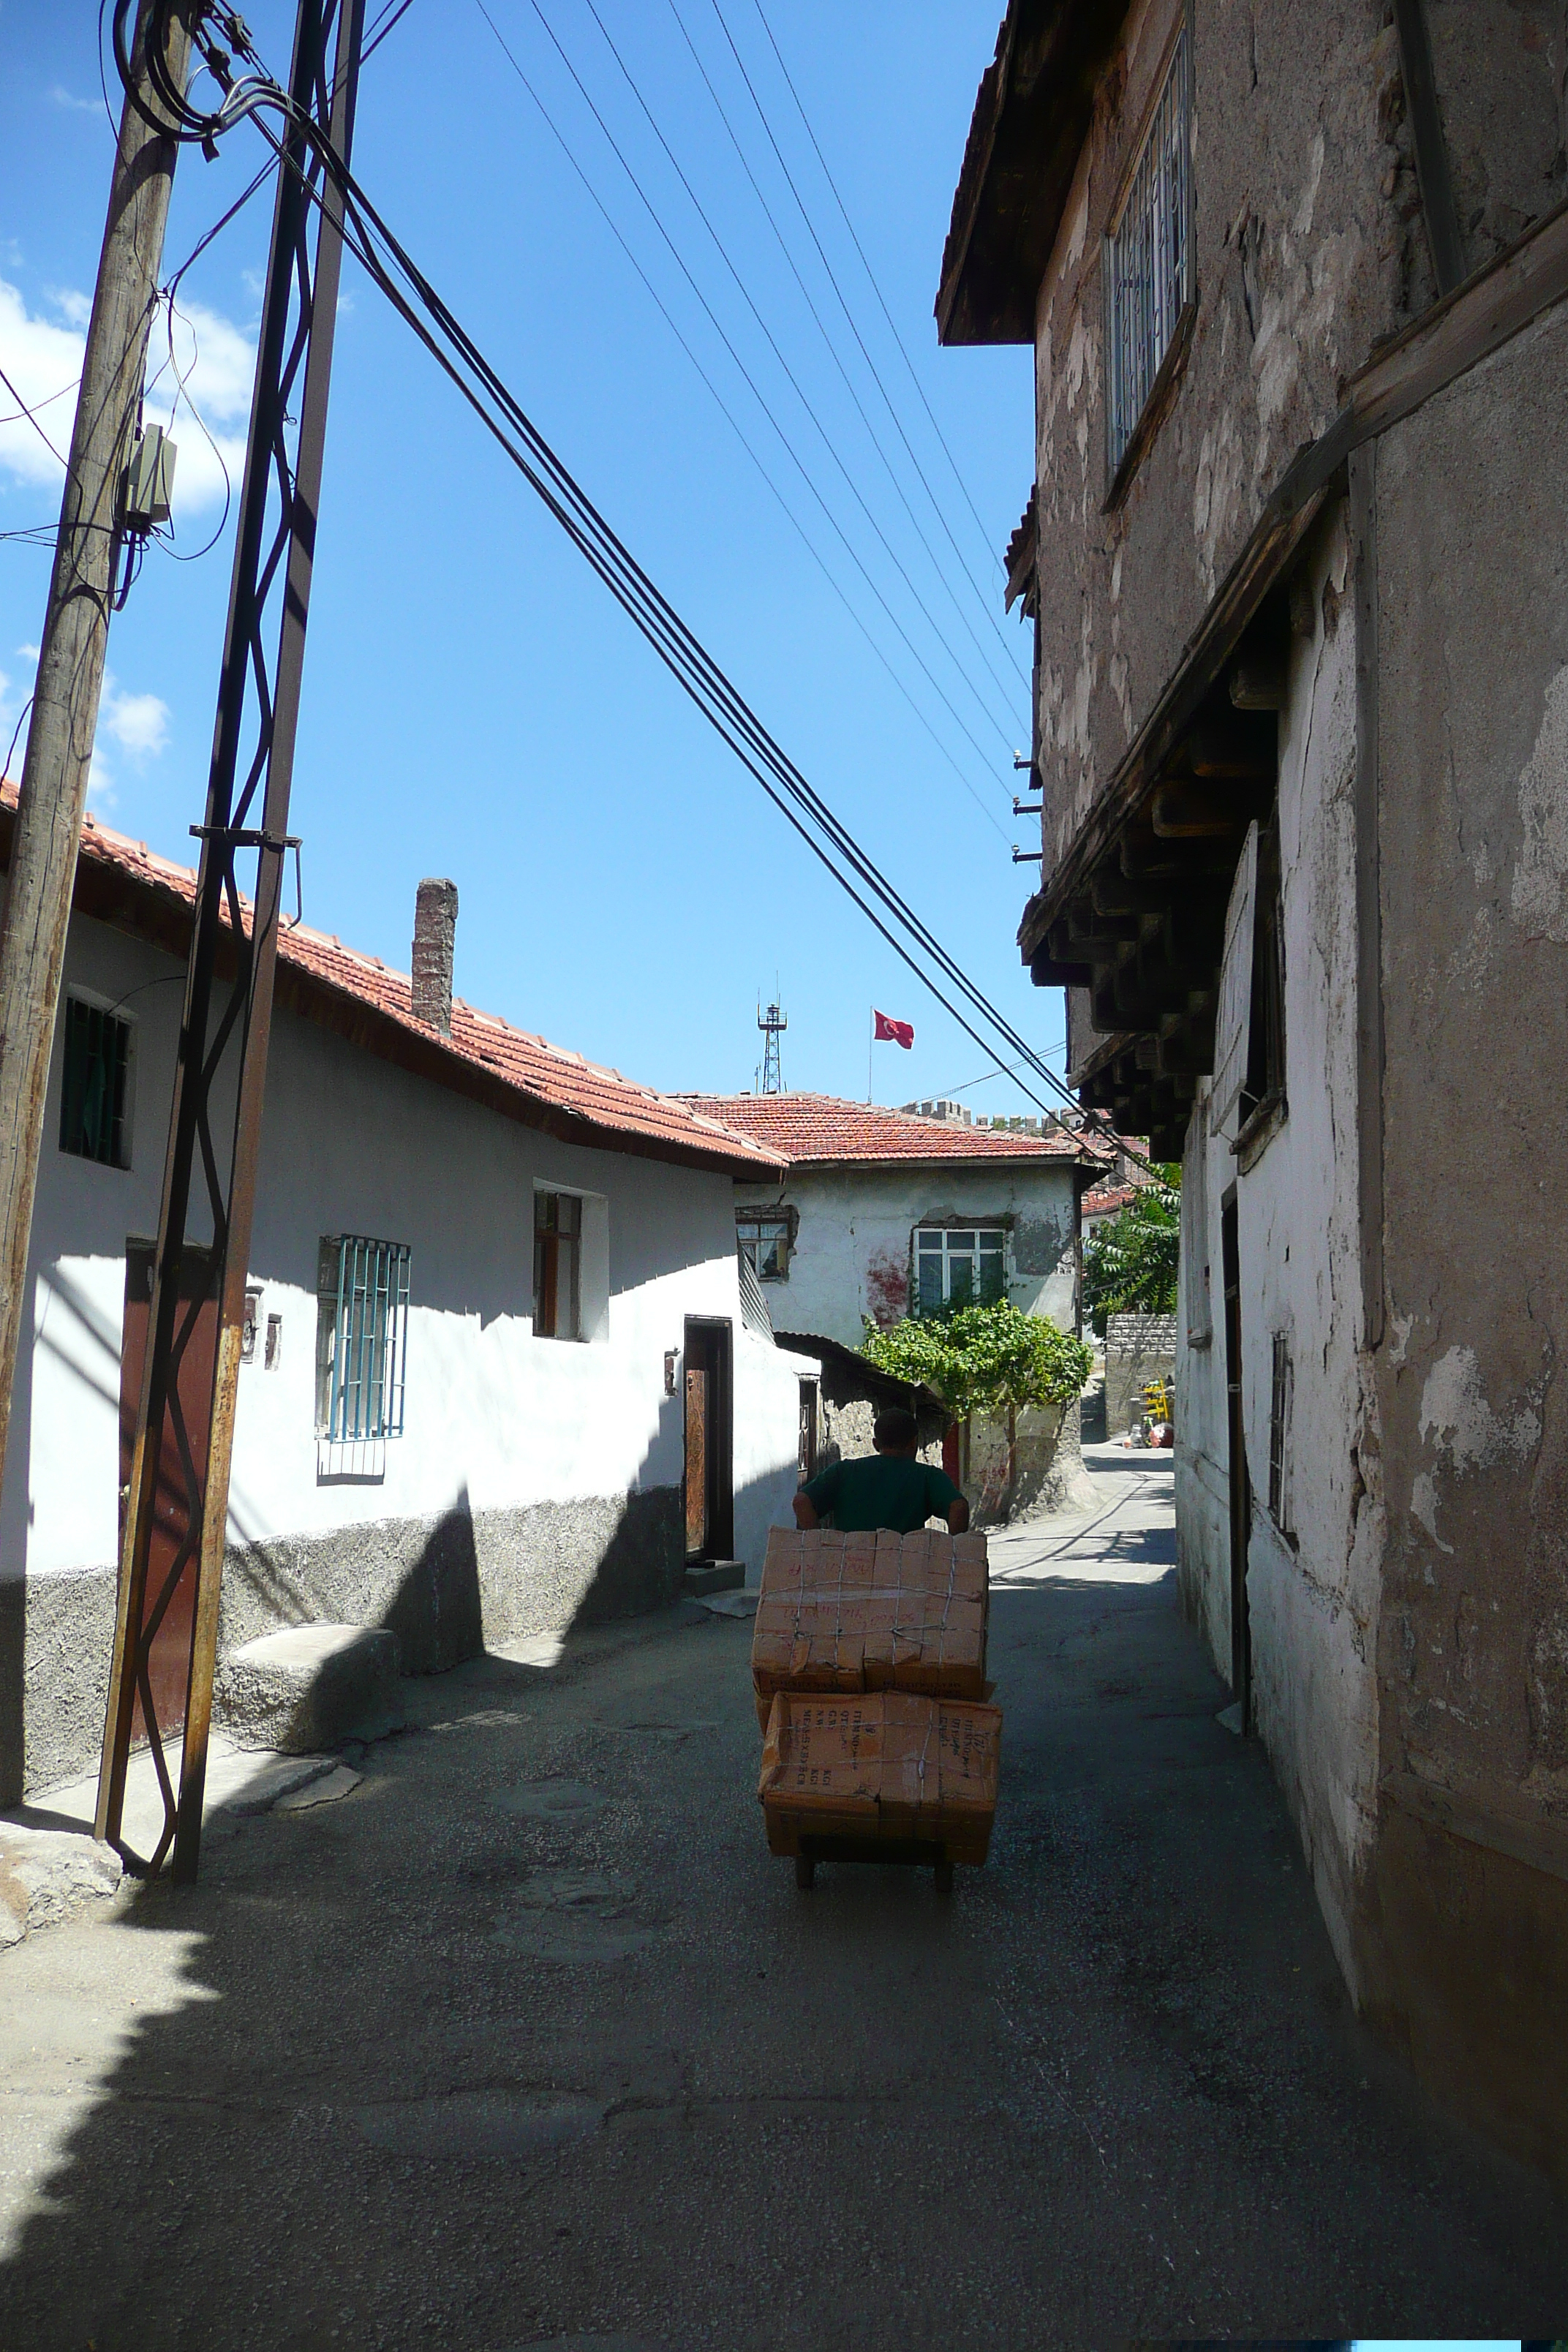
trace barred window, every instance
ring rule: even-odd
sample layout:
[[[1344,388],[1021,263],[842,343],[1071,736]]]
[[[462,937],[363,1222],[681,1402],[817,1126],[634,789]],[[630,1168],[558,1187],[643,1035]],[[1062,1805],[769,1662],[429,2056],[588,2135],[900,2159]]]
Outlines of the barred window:
[[[1282,1332],[1273,1334],[1268,1442],[1268,1514],[1282,1535],[1289,1533],[1287,1455],[1291,1398],[1291,1372],[1289,1336]]]
[[[787,1281],[789,1270],[790,1223],[788,1216],[771,1216],[737,1212],[737,1237],[741,1253],[749,1261],[760,1280]]]
[[[399,1437],[404,1433],[405,1386],[411,1255],[410,1246],[356,1234],[322,1239],[319,1251],[317,1345],[317,1434],[336,1443]]]
[[[1188,34],[1184,24],[1177,37],[1165,79],[1105,251],[1109,466],[1113,478],[1124,458],[1193,290],[1192,232],[1191,92]]]
[[[63,1066],[59,1146],[64,1152],[116,1169],[129,1168],[129,1086],[131,1054],[131,1023],[80,998],[68,994],[65,1008]]]

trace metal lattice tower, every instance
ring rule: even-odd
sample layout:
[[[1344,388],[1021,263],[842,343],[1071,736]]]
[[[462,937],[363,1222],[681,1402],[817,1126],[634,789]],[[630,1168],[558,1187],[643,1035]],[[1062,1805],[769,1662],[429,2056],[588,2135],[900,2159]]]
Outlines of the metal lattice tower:
[[[770,1003],[764,1013],[759,1006],[756,1024],[764,1035],[764,1055],[759,1076],[758,1092],[764,1095],[781,1095],[785,1090],[783,1084],[779,1038],[787,1026],[787,1018],[782,1014],[779,1004],[775,1002]]]

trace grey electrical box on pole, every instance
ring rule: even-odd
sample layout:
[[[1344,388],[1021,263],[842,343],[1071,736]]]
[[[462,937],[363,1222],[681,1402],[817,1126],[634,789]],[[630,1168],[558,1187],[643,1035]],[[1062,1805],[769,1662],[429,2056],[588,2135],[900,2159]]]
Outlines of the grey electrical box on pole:
[[[101,686],[115,562],[177,145],[128,96],[122,112],[108,215],[70,446],[0,928],[0,1476],[4,1472],[11,1397],[23,1311],[37,1161],[80,829]],[[183,11],[171,16],[163,58],[171,81],[183,89],[188,69],[189,26]],[[149,110],[157,110],[142,54],[149,9],[140,13],[133,67],[141,97]],[[150,452],[152,493],[168,490],[169,474]]]

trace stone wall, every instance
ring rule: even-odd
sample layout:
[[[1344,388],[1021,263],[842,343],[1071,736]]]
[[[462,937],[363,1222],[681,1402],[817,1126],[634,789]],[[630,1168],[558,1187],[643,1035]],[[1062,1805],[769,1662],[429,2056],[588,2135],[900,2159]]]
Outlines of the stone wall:
[[[1142,1391],[1145,1384],[1160,1378],[1171,1382],[1175,1375],[1176,1318],[1173,1316],[1123,1314],[1108,1317],[1105,1352],[1106,1434],[1112,1439],[1121,1435],[1142,1412]]]

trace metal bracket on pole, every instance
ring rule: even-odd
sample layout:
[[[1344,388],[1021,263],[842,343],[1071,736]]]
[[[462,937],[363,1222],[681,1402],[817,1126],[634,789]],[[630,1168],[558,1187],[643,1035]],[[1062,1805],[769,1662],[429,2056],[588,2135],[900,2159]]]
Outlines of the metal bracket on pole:
[[[290,788],[342,255],[341,205],[315,140],[290,124],[280,165],[206,805],[156,1252],[146,1358],[132,1456],[96,1827],[137,1873],[156,1874],[171,1850],[176,1883],[196,1876],[213,1692],[234,1424],[271,1010]],[[364,0],[300,0],[289,95],[346,162],[351,145]],[[137,1731],[148,1740],[164,1810],[161,1832],[143,1856],[125,1842],[123,1820],[128,1759]],[[196,1334],[216,1289],[218,1319],[209,1386]],[[189,1229],[198,1160],[197,1227],[211,1227],[210,1278],[192,1279],[207,1249]],[[258,853],[251,906],[242,901],[235,862],[243,849]],[[164,1752],[176,1729],[184,1729],[177,1797]],[[233,1103],[227,1152],[221,1152],[226,1105]],[[269,669],[265,641],[277,626],[277,657]]]

